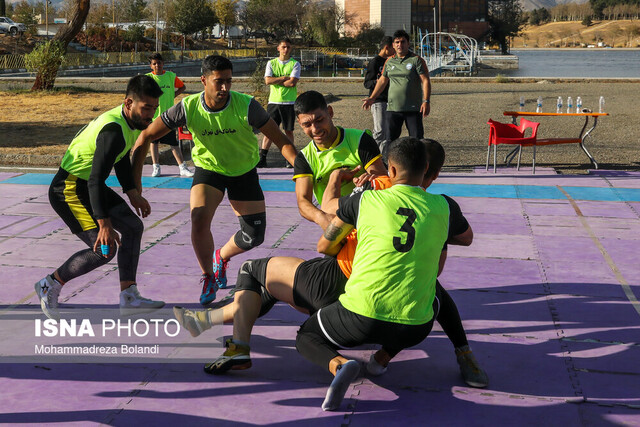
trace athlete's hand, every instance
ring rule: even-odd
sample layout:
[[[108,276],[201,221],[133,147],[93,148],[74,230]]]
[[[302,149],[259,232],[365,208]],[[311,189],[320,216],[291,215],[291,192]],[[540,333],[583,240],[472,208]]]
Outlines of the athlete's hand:
[[[132,206],[133,206],[138,216],[140,216],[143,218],[147,217],[151,212],[150,204],[145,198],[138,194],[133,194],[129,197]]]
[[[430,103],[423,102],[421,105],[420,110],[421,113],[423,118],[429,115],[430,111]]]
[[[115,245],[120,245],[120,238],[117,232],[112,227],[110,219],[98,219],[99,227],[98,236],[93,248],[93,251],[101,255],[106,258],[109,257],[110,253],[112,252]],[[109,252],[105,253],[102,252],[101,248],[102,244],[109,247]]]
[[[349,167],[344,167],[336,170],[331,173],[339,175],[337,177],[340,181],[347,182],[353,180],[355,175],[363,168],[360,164],[352,169],[347,168]]]
[[[378,175],[373,174],[368,172],[366,172],[359,176],[360,177],[353,178],[353,181],[356,187],[362,187],[365,183],[373,181]]]

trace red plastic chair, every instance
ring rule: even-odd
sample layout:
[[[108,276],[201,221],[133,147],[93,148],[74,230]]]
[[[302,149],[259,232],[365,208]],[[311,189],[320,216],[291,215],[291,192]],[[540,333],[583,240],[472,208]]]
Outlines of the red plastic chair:
[[[502,144],[518,145],[518,157],[517,170],[519,170],[522,150],[522,146],[533,146],[533,161],[532,166],[533,172],[535,175],[536,142],[537,136],[537,130],[540,123],[532,122],[526,119],[520,118],[520,125],[508,124],[497,122],[489,119],[488,123],[490,127],[490,131],[487,154],[486,169],[488,171],[489,163],[489,157],[492,144],[494,148],[494,157],[493,161],[494,173],[496,173],[497,155],[497,145]],[[527,129],[532,129],[531,136],[527,137],[524,136]]]
[[[189,158],[185,158],[185,160],[191,159],[191,151],[193,147],[193,138],[191,133],[186,126],[178,127],[178,137],[179,147],[182,153],[186,152],[189,154]]]

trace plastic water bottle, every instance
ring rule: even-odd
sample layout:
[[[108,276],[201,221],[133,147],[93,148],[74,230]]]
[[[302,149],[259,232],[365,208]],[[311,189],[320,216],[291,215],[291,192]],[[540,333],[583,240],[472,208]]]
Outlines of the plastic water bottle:
[[[539,96],[537,100],[537,106],[536,111],[537,113],[541,113],[542,111],[542,104],[543,100],[541,96]]]
[[[567,113],[569,114],[573,112],[573,100],[571,96],[570,95],[567,99]]]
[[[561,96],[559,96],[557,100],[557,108],[556,113],[560,114],[561,112],[562,114],[563,105],[563,101]]]
[[[604,113],[605,111],[605,100],[603,96],[600,96],[599,101],[599,113]]]
[[[576,113],[582,113],[582,98],[579,96],[578,95],[576,102]]]
[[[520,96],[519,105],[519,111],[522,112],[524,111],[525,104],[525,100],[524,96]]]

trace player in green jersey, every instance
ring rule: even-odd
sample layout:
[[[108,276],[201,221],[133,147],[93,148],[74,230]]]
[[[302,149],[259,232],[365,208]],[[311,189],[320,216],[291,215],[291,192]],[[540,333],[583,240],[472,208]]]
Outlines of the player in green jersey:
[[[232,78],[232,63],[226,57],[211,55],[203,60],[201,80],[205,91],[187,97],[162,114],[138,137],[134,154],[134,165],[139,186],[143,164],[150,142],[187,123],[192,133],[195,145],[192,156],[196,169],[191,189],[190,201],[191,213],[191,239],[195,254],[203,274],[201,278],[202,292],[200,298],[201,304],[206,305],[215,299],[217,288],[226,286],[226,266],[230,258],[263,243],[266,224],[265,203],[256,168],[259,158],[257,140],[253,130],[258,129],[278,146],[285,158],[291,163],[295,161],[296,149],[258,102],[250,96],[231,90]],[[226,192],[228,192],[229,201],[240,223],[240,229],[222,247],[215,251],[211,227],[213,217]]]

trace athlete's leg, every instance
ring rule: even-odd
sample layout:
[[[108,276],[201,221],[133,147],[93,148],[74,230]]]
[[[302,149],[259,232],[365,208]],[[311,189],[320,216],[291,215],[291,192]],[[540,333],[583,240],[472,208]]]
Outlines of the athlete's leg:
[[[268,292],[278,300],[291,305],[300,311],[300,307],[296,307],[293,295],[293,290],[296,271],[305,260],[293,257],[272,257],[267,266],[266,283],[264,284]],[[303,309],[303,312],[308,312]]]
[[[264,228],[265,224],[260,224],[260,227],[255,227],[255,230],[240,230],[240,234],[244,231],[251,240],[244,248],[240,248],[238,242],[242,241],[238,238],[238,234],[233,235],[220,249],[220,255],[224,260],[228,260],[234,256],[246,252],[252,248],[259,239],[261,244],[264,237]],[[242,224],[242,217],[257,215],[263,215],[266,210],[266,206],[264,200],[250,201],[229,200],[234,212],[241,222],[242,228],[245,224]],[[255,224],[247,224],[250,227]],[[249,233],[255,233],[255,235],[249,235]]]
[[[114,229],[120,233],[121,244],[118,253],[118,260],[119,274],[121,291],[136,283],[137,270],[140,253],[141,240],[144,228],[142,221],[140,219],[119,196],[114,193],[110,198],[117,197],[123,201],[108,210]]]
[[[206,184],[195,184],[191,189],[190,198],[191,220],[191,239],[193,248],[198,262],[203,273],[209,275],[213,275],[213,266],[211,261],[213,257],[214,249],[214,242],[210,227],[212,220],[217,208],[224,197],[223,191]]]
[[[184,162],[184,158],[181,151],[179,146],[171,146],[172,153],[176,161],[179,166],[183,164]]]
[[[160,158],[159,151],[159,143],[160,142],[156,141],[150,144],[151,146],[151,153],[152,163],[155,165],[159,164],[159,156]]]

